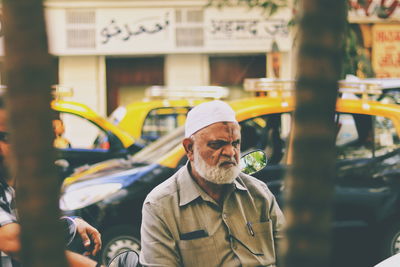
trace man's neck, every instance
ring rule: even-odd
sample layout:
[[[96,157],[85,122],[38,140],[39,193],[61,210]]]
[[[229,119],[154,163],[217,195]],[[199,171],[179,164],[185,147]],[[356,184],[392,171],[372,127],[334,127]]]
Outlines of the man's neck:
[[[208,195],[220,205],[222,205],[224,197],[224,196],[227,186],[226,184],[218,184],[212,183],[208,181],[199,175],[197,171],[192,167],[191,163],[189,163],[188,168],[190,174],[192,178]]]

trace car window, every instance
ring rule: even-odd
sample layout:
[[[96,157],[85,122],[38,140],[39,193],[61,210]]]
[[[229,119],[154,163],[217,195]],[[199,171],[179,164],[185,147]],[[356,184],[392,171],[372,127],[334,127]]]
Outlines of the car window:
[[[60,117],[64,124],[65,131],[63,135],[70,143],[70,148],[79,149],[109,149],[109,141],[107,135],[103,130],[93,123],[84,118],[77,116],[73,114],[65,113],[61,113]]]
[[[336,114],[336,122],[338,131],[336,141],[337,154],[339,159],[347,159],[370,158],[384,155],[396,149],[400,146],[398,135],[392,121],[388,118],[361,114]]]
[[[157,162],[159,159],[182,143],[182,141],[184,138],[184,125],[176,129],[168,134],[162,137],[156,141],[150,144],[143,149],[137,153],[131,158],[132,162],[137,163],[149,163],[149,164]]]
[[[184,124],[187,114],[190,109],[189,107],[177,107],[175,108],[171,107],[166,108],[159,108],[151,110],[145,119],[144,124],[142,130],[142,134],[141,138],[148,141],[154,141],[175,129],[180,126]]]
[[[399,136],[398,135],[395,127],[391,119],[385,117],[376,116],[374,119],[374,127],[375,131],[374,136],[375,156],[381,156],[393,151],[399,148],[400,146]]]
[[[253,118],[240,123],[241,127],[241,133],[242,137],[241,146],[242,154],[256,149],[260,149],[266,152],[269,163],[276,164],[282,160],[285,150],[286,143],[289,137],[291,120],[291,113],[279,113],[275,114],[271,114]]]
[[[118,125],[122,120],[125,116],[127,112],[127,111],[126,107],[122,106],[120,106],[111,113],[108,119],[109,121],[115,125]]]
[[[358,114],[337,114],[336,120],[337,130],[336,146],[338,154],[338,159],[370,158],[373,156],[373,128],[372,117],[368,115]]]
[[[257,149],[261,149],[266,150],[269,162],[276,163],[281,160],[285,149],[285,144],[289,136],[291,119],[291,115],[287,112],[282,114],[273,114],[257,117],[241,122],[242,141],[241,146],[242,153]],[[180,145],[184,137],[184,127],[182,126],[149,145],[132,157],[132,161],[138,163],[153,163],[177,146]],[[270,142],[267,140],[273,140]]]

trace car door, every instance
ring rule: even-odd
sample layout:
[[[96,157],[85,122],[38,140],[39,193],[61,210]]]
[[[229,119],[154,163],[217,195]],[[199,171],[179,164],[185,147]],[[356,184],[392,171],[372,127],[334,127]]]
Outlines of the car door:
[[[335,221],[336,226],[366,226],[383,220],[389,216],[396,210],[395,204],[398,199],[398,191],[392,179],[400,177],[399,164],[399,149],[400,145],[398,136],[392,121],[387,117],[359,114],[343,114],[336,114],[337,118],[338,131],[336,143],[337,153],[337,175],[335,183],[334,207]]]
[[[89,165],[112,158],[125,157],[128,153],[127,149],[124,148],[122,142],[113,134],[107,131],[91,121],[85,118],[70,113],[60,112],[60,118],[64,123],[65,127],[64,138],[69,141],[70,145],[63,148],[57,148],[57,159],[56,163],[59,166],[64,177],[72,172],[77,167],[87,164]]]

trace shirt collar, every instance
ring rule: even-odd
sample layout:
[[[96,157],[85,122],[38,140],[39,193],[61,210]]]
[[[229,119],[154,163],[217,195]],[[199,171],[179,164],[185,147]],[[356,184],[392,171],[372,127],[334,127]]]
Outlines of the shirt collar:
[[[200,193],[197,185],[193,179],[192,178],[189,172],[189,160],[186,165],[182,168],[178,176],[179,196],[180,196],[179,205],[182,206],[187,204],[194,200],[200,196]]]
[[[190,175],[189,170],[189,160],[186,165],[180,170],[178,177],[179,194],[180,198],[179,202],[179,206],[183,206],[191,202],[199,197],[202,197],[207,194],[200,188]],[[248,190],[239,175],[233,182],[234,188],[236,190],[246,191]]]
[[[244,191],[247,191],[248,190],[246,186],[244,184],[241,178],[240,177],[240,173],[239,176],[235,179],[233,183],[235,188],[236,189]]]

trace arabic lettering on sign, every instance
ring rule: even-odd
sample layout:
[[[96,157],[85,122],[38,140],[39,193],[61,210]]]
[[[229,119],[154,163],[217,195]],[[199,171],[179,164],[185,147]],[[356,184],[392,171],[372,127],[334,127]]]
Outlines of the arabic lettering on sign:
[[[211,21],[211,25],[210,32],[213,37],[217,39],[233,39],[262,38],[266,38],[271,39],[278,36],[288,36],[289,32],[286,20],[280,19],[263,20],[251,19],[222,19],[218,20],[214,19]]]
[[[112,19],[106,27],[102,28],[100,33],[102,37],[102,44],[106,44],[112,39],[120,40],[125,42],[137,36],[142,35],[151,35],[159,33],[166,30],[170,24],[168,16],[169,13],[166,13],[165,18],[161,18],[157,21],[154,17],[143,18],[138,21],[130,23],[118,23],[116,18]]]
[[[373,16],[377,16],[378,18],[385,19],[387,18],[392,17],[395,12],[400,10],[400,1],[398,0],[367,0],[362,2],[364,3],[358,3],[361,1],[357,0],[349,0],[349,4],[350,8],[356,11],[360,11],[364,13],[365,16],[369,17]]]

